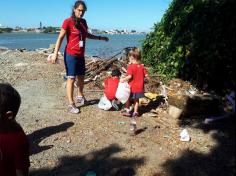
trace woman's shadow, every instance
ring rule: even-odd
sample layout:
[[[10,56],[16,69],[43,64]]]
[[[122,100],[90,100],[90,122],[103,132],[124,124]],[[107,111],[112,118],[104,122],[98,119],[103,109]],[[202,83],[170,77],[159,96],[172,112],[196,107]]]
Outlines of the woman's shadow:
[[[52,135],[60,132],[65,131],[69,128],[75,124],[72,122],[67,122],[59,125],[48,127],[35,131],[27,136],[29,140],[31,148],[30,155],[37,154],[45,150],[47,150],[53,147],[53,145],[39,146],[39,143],[46,138]]]

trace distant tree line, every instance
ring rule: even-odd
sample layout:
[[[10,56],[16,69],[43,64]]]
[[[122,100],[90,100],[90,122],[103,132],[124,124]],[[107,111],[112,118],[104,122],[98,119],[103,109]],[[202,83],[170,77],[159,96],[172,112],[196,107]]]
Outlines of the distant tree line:
[[[8,33],[13,31],[13,28],[0,28],[0,33],[7,32],[8,32]]]
[[[28,32],[34,32],[36,30],[40,30],[41,32],[48,33],[56,33],[61,29],[58,27],[54,27],[48,26],[50,27],[43,27],[42,29],[38,28],[29,28],[25,30]],[[8,32],[7,33],[14,31],[20,31],[24,29],[22,28],[17,26],[17,27],[13,29],[14,28],[8,28],[10,27],[4,28],[0,28],[0,33]]]
[[[58,27],[54,27],[48,26],[50,27],[43,27],[42,31],[45,33],[56,33],[61,29]]]

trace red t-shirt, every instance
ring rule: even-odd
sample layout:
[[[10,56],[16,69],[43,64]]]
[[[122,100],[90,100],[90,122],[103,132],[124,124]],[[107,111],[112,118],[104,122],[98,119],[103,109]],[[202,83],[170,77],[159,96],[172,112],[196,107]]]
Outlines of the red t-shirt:
[[[130,75],[131,77],[131,81],[130,79],[129,84],[131,88],[131,93],[143,93],[144,91],[144,79],[147,74],[147,71],[143,64],[129,64],[128,67],[127,71],[127,75]]]
[[[76,29],[73,19],[71,17],[63,21],[62,29],[66,30],[67,42],[66,48],[65,50],[68,54],[80,57],[84,57],[85,49],[85,45],[87,33],[88,28],[87,23],[85,19],[82,19]],[[83,41],[83,47],[80,46],[80,41]]]
[[[16,170],[27,171],[30,165],[29,158],[29,145],[28,140],[23,130],[21,129],[20,131],[4,133],[2,131],[0,134],[0,176],[16,176]]]
[[[119,78],[117,77],[111,77],[109,78],[108,78],[104,81],[105,87],[104,93],[109,100],[113,100],[115,99],[115,95],[118,87],[119,82]]]

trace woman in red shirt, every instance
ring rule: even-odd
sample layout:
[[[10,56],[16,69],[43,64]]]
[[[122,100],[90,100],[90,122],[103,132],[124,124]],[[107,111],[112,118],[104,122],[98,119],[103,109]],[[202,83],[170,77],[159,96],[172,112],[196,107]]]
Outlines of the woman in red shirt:
[[[64,58],[67,75],[67,95],[69,103],[68,108],[69,113],[79,113],[79,109],[74,104],[77,103],[84,104],[86,100],[85,100],[83,92],[84,85],[85,67],[85,57],[84,59],[85,50],[86,38],[106,41],[110,40],[106,37],[98,36],[93,35],[88,32],[88,28],[86,20],[82,18],[84,14],[87,9],[86,4],[82,1],[76,1],[73,8],[71,17],[64,20],[60,33],[57,40],[55,48],[54,53],[51,59],[52,63],[56,63],[57,58],[60,47],[65,36],[67,37],[67,43],[65,49]],[[76,77],[78,81],[78,91],[75,103],[73,96],[74,88],[74,84]]]

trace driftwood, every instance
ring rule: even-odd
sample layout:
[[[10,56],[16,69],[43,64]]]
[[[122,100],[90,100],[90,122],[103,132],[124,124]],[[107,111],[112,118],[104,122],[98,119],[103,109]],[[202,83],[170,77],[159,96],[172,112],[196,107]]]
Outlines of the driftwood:
[[[118,68],[124,76],[126,74],[126,70],[128,65],[128,62],[127,51],[122,51],[109,59],[96,57],[95,56],[89,59],[86,59],[86,63],[85,82],[86,84],[90,84],[88,85],[93,91],[95,87],[101,89],[103,89],[102,82],[110,75],[111,71],[115,68]],[[145,89],[146,91],[155,92],[159,91],[160,87],[160,78],[156,75],[149,75],[150,79],[145,85]]]
[[[117,59],[119,58],[113,57],[109,59],[98,59],[90,61],[86,64],[86,69],[87,69],[85,74],[86,80],[94,80],[95,75],[96,76],[98,76],[104,71],[111,71],[113,67],[114,68],[119,68],[126,67],[127,65],[126,61],[122,60]],[[122,73],[122,70],[121,71]]]

